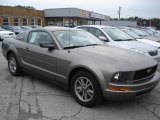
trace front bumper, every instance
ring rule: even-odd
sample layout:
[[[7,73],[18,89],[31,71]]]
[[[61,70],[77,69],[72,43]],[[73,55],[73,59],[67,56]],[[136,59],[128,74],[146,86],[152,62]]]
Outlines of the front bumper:
[[[120,91],[112,90],[108,88],[103,91],[103,94],[105,99],[114,101],[121,100],[129,100],[142,95],[149,92],[150,91],[154,88],[155,88],[155,87],[159,82],[160,77],[160,73],[158,72],[156,72],[155,76],[149,81],[148,82],[133,84],[135,83],[129,84],[119,84],[109,83],[109,86],[111,86],[115,88],[123,88],[124,90],[125,91]],[[125,90],[128,89],[128,91]]]

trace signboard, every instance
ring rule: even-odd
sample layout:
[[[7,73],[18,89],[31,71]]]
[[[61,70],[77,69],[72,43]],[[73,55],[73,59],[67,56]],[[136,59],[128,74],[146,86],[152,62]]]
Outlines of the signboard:
[[[80,15],[82,17],[87,17],[87,14],[88,12],[84,10],[81,10]]]
[[[98,14],[93,12],[91,12],[90,15],[91,18],[104,19],[105,19],[105,15]]]

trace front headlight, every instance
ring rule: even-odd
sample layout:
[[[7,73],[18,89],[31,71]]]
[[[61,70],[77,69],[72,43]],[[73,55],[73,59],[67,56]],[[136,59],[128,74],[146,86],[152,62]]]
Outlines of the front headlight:
[[[118,72],[114,74],[112,80],[112,82],[125,82],[129,80],[131,72]]]
[[[139,50],[132,48],[133,49],[129,49],[133,52],[134,52],[142,54],[147,56],[148,54],[145,52],[141,50]]]

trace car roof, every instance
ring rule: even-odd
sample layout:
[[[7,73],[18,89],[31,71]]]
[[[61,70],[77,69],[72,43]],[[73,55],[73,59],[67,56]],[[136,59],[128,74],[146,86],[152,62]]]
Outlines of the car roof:
[[[82,29],[71,28],[67,27],[63,27],[51,26],[46,26],[48,27],[43,27],[43,29],[48,29],[46,30],[54,31],[67,30],[80,30]]]
[[[99,29],[108,27],[109,28],[117,28],[115,27],[102,25],[82,25],[80,26],[76,26],[79,27],[90,27],[99,28]]]

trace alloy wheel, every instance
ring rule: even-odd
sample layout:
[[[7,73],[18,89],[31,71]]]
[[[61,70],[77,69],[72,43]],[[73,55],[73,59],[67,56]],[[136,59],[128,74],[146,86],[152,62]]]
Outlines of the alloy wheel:
[[[84,77],[79,77],[76,81],[74,86],[75,92],[79,99],[84,102],[88,102],[89,101],[93,98],[94,94],[94,89],[92,83],[88,78]]]

